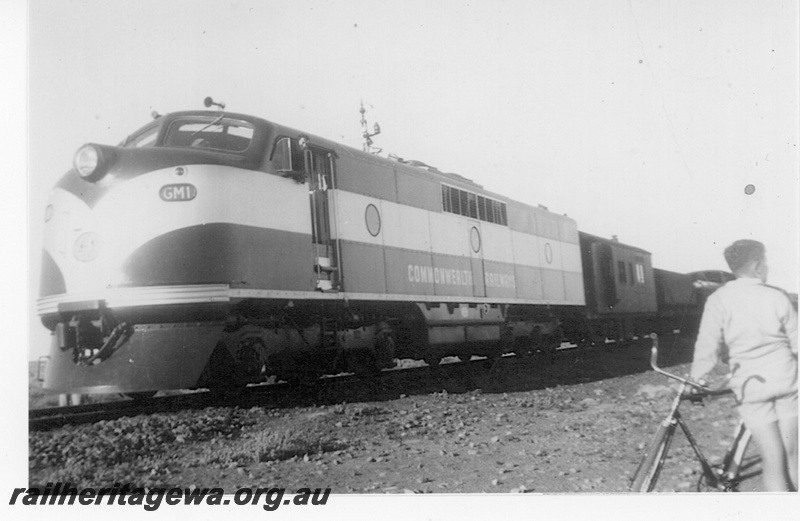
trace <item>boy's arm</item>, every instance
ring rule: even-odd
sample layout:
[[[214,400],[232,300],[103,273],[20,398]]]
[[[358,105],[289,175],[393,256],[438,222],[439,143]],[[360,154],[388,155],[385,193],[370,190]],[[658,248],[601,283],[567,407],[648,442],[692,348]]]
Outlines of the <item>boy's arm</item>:
[[[790,301],[789,303],[787,312],[784,316],[784,329],[789,339],[791,351],[792,351],[796,357],[798,354],[798,315]]]
[[[723,343],[723,333],[722,328],[723,320],[721,307],[712,294],[706,302],[703,313],[695,345],[693,361],[690,376],[692,380],[699,380],[709,373],[718,362],[720,348]]]

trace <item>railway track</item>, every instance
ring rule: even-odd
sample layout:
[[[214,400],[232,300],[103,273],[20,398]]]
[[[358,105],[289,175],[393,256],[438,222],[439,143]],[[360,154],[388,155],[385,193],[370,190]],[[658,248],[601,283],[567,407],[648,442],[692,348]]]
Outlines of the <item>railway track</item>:
[[[130,399],[73,406],[33,409],[29,411],[29,431],[46,430],[70,424],[83,424],[143,414],[165,413],[213,406],[260,407],[288,408],[346,402],[391,400],[406,395],[446,391],[456,393],[479,389],[488,391],[509,392],[521,390],[507,386],[506,380],[519,381],[519,374],[525,374],[528,389],[585,382],[580,364],[591,364],[595,356],[634,356],[641,359],[641,371],[648,370],[648,350],[635,350],[636,342],[627,347],[614,344],[589,348],[559,350],[551,360],[545,356],[519,357],[515,355],[507,355],[493,362],[485,359],[448,363],[437,366],[404,367],[384,371],[370,378],[347,374],[326,377],[301,385],[282,383],[252,385],[230,393],[211,392],[206,390],[137,400]],[[617,376],[611,368],[607,377]]]
[[[270,384],[251,385],[244,388],[222,392],[214,392],[207,390],[192,391],[185,394],[162,396],[143,399],[124,399],[99,403],[31,409],[29,413],[29,431],[46,430],[70,424],[83,424],[129,416],[169,412],[190,409],[199,409],[211,406],[236,406],[244,408],[267,405],[280,408],[295,407],[327,401],[330,397],[339,395],[339,390],[354,389],[367,393],[376,388],[390,388],[397,379],[421,382],[431,380],[423,374],[429,372],[446,377],[448,364],[434,368],[427,366],[394,369],[382,372],[370,379],[350,374],[324,377],[312,382],[296,385],[281,382]],[[484,361],[473,361],[477,364]]]
[[[199,406],[201,404],[200,395],[209,394],[206,392],[199,392],[196,396],[193,394],[157,397],[145,400],[124,400],[85,404],[74,406],[67,406],[33,409],[29,411],[29,431],[46,430],[69,424],[81,424],[113,419],[125,416],[134,416],[140,414],[150,414],[158,412],[165,412]]]

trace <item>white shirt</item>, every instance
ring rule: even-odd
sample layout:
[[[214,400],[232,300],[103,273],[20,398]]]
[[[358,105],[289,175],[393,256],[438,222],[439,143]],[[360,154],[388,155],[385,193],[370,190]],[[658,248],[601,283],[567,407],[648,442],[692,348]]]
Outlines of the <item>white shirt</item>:
[[[730,383],[740,401],[759,401],[797,390],[797,314],[784,291],[766,285],[758,278],[739,278],[726,284],[709,296],[705,306],[695,347],[691,378],[698,379],[706,375],[718,362],[722,348],[726,345],[733,376]],[[746,384],[748,388],[745,395],[742,390]]]

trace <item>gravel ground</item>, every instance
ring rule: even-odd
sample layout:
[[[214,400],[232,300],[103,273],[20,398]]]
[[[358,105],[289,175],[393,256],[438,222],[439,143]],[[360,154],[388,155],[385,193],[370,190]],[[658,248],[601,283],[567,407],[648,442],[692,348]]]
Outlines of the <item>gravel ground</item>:
[[[232,406],[134,417],[30,433],[30,485],[62,480],[86,486],[109,486],[116,481],[140,486],[217,487],[232,491],[239,487],[332,488],[332,493],[625,493],[630,478],[675,393],[669,381],[648,370],[649,343],[639,342],[626,346],[560,352],[553,363],[539,358],[505,357],[490,371],[482,361],[417,369],[376,381],[361,381],[286,397],[286,403],[244,408]],[[719,460],[730,440],[737,420],[730,398],[718,398],[700,406],[684,406],[684,415],[708,458]],[[693,491],[700,471],[687,442],[678,435],[659,483],[658,491]],[[662,339],[662,363],[679,373],[688,371],[691,343],[678,338]],[[749,466],[742,490],[755,491],[760,487],[758,459],[751,448],[746,459]]]

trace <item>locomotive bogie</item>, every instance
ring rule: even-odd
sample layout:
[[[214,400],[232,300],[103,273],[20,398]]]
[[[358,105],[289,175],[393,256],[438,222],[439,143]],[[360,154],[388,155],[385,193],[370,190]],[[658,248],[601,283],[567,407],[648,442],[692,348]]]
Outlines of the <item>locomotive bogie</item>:
[[[566,338],[564,330],[556,308],[537,306],[510,306],[508,310],[508,317],[505,328],[506,342],[514,352],[523,356],[537,352],[554,352]]]
[[[262,318],[239,319],[249,325],[229,326],[218,347],[228,352],[225,359],[233,365],[228,369],[229,377],[241,382],[258,382],[273,376],[279,380],[296,381],[308,377],[299,373],[306,372],[315,376],[348,372],[371,374],[380,369],[394,367],[395,345],[394,333],[389,322],[374,313],[358,314],[338,303],[329,303],[324,311],[319,310],[317,302],[307,306],[292,306],[291,311],[266,321]],[[206,384],[214,386],[216,377],[212,376]],[[365,309],[376,310],[374,306],[361,304]],[[273,324],[258,325],[268,321]]]
[[[449,354],[457,354],[458,350],[447,350],[448,345],[475,351],[475,347],[488,346],[495,348],[500,341],[502,327],[505,322],[505,306],[450,304],[431,305],[418,305],[427,326],[427,346]]]

